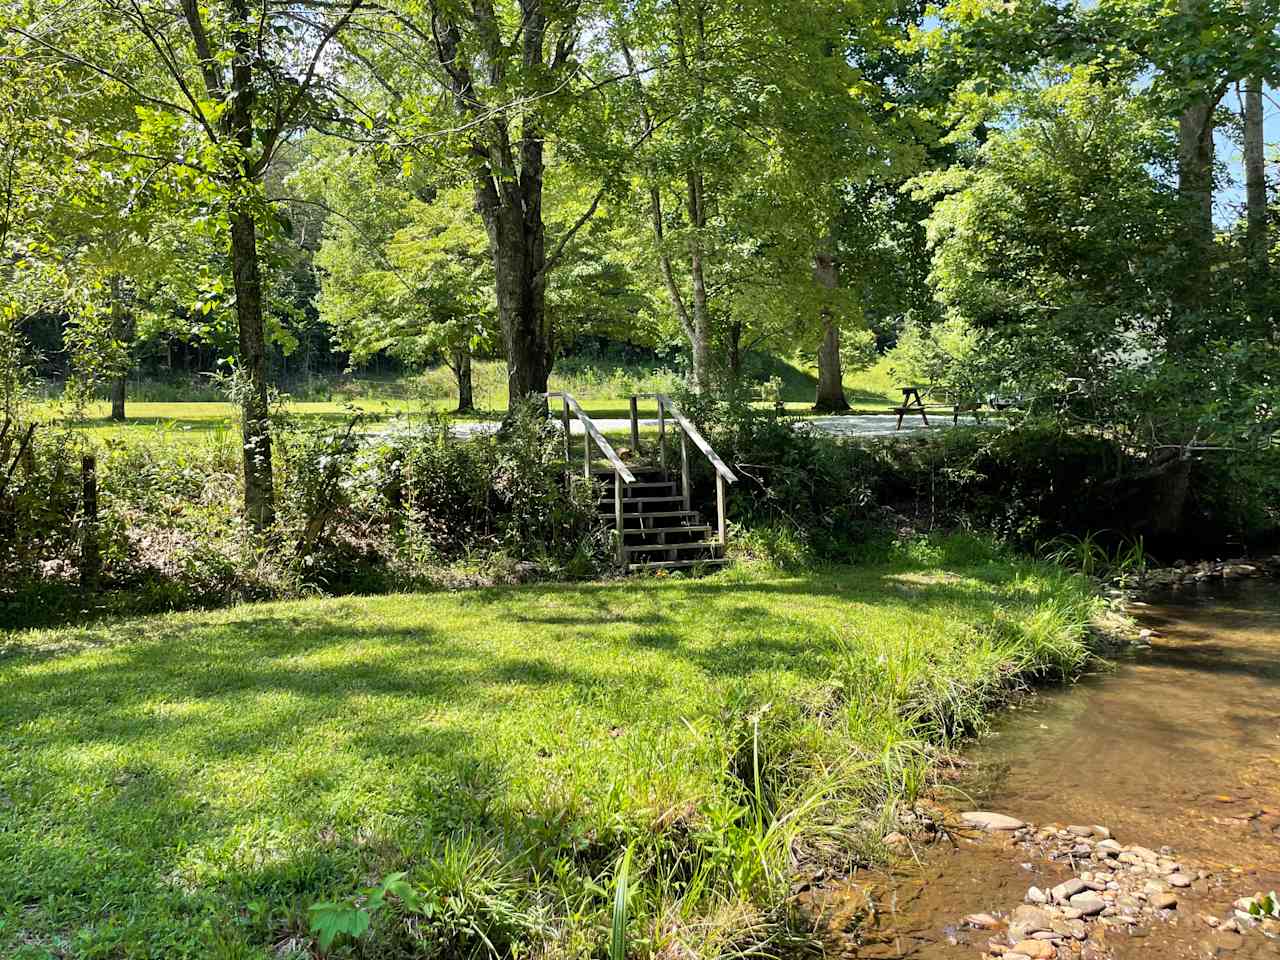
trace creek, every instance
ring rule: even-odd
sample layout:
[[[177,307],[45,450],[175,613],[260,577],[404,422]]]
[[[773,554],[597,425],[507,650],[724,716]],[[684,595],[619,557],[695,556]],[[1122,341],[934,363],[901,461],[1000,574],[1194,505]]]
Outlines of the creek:
[[[1098,670],[1070,686],[1039,693],[1000,719],[991,733],[969,750],[959,779],[938,791],[946,822],[956,823],[955,811],[998,811],[1040,828],[1056,824],[1063,832],[1044,844],[1045,836],[952,829],[932,843],[915,842],[892,870],[862,873],[821,898],[831,932],[842,938],[834,954],[862,958],[977,958],[1011,940],[1004,926],[1034,886],[1043,891],[1092,869],[1130,884],[1125,863],[1069,854],[1066,825],[1104,825],[1120,845],[1139,845],[1176,862],[1194,882],[1184,889],[1169,889],[1165,877],[1153,876],[1178,903],[1170,909],[1152,911],[1144,893],[1133,913],[1141,919],[1121,922],[1115,900],[1132,889],[1108,893],[1109,915],[1089,921],[1089,937],[1057,939],[1055,956],[1095,958],[1280,957],[1280,942],[1243,923],[1241,932],[1231,930],[1234,900],[1280,888],[1280,587],[1273,581],[1247,581],[1155,598],[1130,612],[1154,634],[1151,647]],[[1000,922],[990,929],[976,929],[961,919],[981,912]]]

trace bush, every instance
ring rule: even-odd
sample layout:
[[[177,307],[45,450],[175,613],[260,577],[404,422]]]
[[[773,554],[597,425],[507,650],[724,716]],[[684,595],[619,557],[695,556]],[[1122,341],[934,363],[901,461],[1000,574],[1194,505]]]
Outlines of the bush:
[[[401,556],[450,560],[477,554],[501,554],[509,558],[580,570],[600,553],[605,543],[597,534],[597,487],[577,477],[566,478],[562,437],[535,403],[515,411],[499,435],[455,437],[444,420],[434,421],[425,429],[389,439],[357,464],[365,497],[378,492],[367,505],[397,540]]]
[[[6,423],[0,439],[0,574],[10,583],[47,573],[73,574],[81,496],[80,454],[83,446],[73,434],[53,432],[12,420]]]
[[[739,395],[723,400],[684,395],[679,401],[684,412],[696,422],[714,449],[733,466],[741,481],[731,488],[731,513],[741,524],[761,529],[751,545],[777,562],[792,563],[805,556],[824,560],[851,560],[857,553],[860,545],[877,531],[881,514],[876,502],[875,458],[862,446],[838,443],[797,426],[797,420],[752,406],[747,398]],[[708,499],[713,477],[706,463],[698,463],[698,478]]]

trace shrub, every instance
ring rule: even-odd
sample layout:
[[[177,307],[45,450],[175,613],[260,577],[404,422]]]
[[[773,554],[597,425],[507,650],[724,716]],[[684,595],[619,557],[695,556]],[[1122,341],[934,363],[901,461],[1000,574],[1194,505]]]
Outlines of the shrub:
[[[875,500],[875,459],[864,447],[837,443],[798,426],[794,419],[752,406],[744,395],[722,400],[682,395],[679,405],[699,426],[714,449],[733,466],[742,481],[731,488],[731,511],[741,524],[762,529],[751,545],[776,561],[793,562],[804,556],[828,560],[848,560],[877,528],[880,512]],[[698,478],[708,499],[713,477],[705,463],[697,463]]]
[[[562,438],[535,403],[515,411],[499,435],[457,437],[444,420],[431,421],[425,429],[391,438],[358,463],[365,498],[377,491],[373,501],[366,500],[398,542],[400,553],[419,557],[450,558],[498,552],[510,558],[580,568],[585,558],[594,557],[605,544],[596,534],[598,489],[581,478],[566,478]]]

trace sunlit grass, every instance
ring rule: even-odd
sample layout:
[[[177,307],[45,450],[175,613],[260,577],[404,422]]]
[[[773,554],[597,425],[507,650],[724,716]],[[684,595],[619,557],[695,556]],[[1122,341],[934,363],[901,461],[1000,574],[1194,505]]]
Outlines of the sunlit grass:
[[[973,724],[1020,678],[1072,670],[1084,657],[1079,624],[1091,604],[1081,583],[1038,566],[1022,566],[965,541],[943,541],[925,550],[897,551],[880,564],[795,575],[745,567],[706,580],[660,579],[266,604],[0,637],[0,953],[6,956],[253,957],[293,955],[279,944],[306,947],[306,908],[317,900],[345,896],[395,870],[428,889],[464,833],[488,883],[502,872],[502,910],[520,909],[515,937],[546,956],[600,956],[611,936],[613,872],[625,847],[634,845],[629,933],[636,957],[680,941],[697,956],[718,956],[768,906],[786,894],[786,875],[799,855],[844,862],[876,843],[859,821],[889,817],[892,799],[921,789],[933,750]],[[436,956],[388,918],[376,924],[364,956]]]
[[[358,413],[370,424],[440,414],[464,420],[500,418],[508,407],[504,365],[494,360],[475,364],[477,412],[456,415],[451,374],[444,367],[418,375],[429,387],[398,381],[377,380],[336,382],[329,400],[288,400],[283,409],[303,422],[330,422],[338,426]],[[122,423],[111,422],[108,402],[89,403],[82,420],[68,422],[66,411],[53,401],[37,404],[36,416],[48,423],[68,426],[100,441],[160,438],[173,442],[196,443],[234,439],[237,423],[233,406],[228,402],[167,400],[163,402],[129,400],[126,408],[128,419]],[[604,370],[588,374],[578,370],[569,375],[552,374],[551,389],[572,391],[593,418],[625,419],[630,416],[629,394],[623,392],[628,378],[623,372]],[[867,370],[851,372],[846,376],[846,392],[854,412],[883,413],[901,398],[884,360]],[[780,363],[789,372],[783,379],[783,398],[787,415],[802,416],[812,414],[813,382],[809,373]],[[656,401],[644,397],[637,405],[641,418],[657,417]],[[636,376],[630,376],[637,389],[656,385]]]

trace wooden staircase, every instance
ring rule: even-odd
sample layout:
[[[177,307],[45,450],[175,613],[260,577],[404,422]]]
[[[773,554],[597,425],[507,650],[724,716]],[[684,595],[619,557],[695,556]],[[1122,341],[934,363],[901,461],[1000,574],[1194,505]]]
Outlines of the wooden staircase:
[[[571,413],[583,425],[583,472],[603,487],[599,505],[601,520],[614,528],[617,560],[628,572],[712,568],[727,564],[726,488],[738,479],[674,403],[663,394],[653,395],[658,405],[657,467],[625,463],[571,394],[560,392],[547,393],[547,399],[562,399],[561,419],[567,463],[572,473]],[[702,452],[715,472],[717,517],[713,526],[691,504],[690,447]],[[674,439],[678,444],[680,468],[677,479],[668,471],[667,417],[671,417]],[[630,400],[632,448],[636,453],[641,449],[636,396]],[[604,469],[594,468],[595,451],[604,456]]]
[[[678,492],[677,483],[659,468],[633,467],[636,483],[623,484],[621,554],[628,572],[720,567],[730,562],[724,557],[724,548],[711,524],[706,522],[699,511],[690,508],[685,496]],[[612,469],[594,470],[593,474],[603,487],[603,494],[599,502],[601,520],[612,527],[616,522],[616,500],[614,487],[618,478]]]

